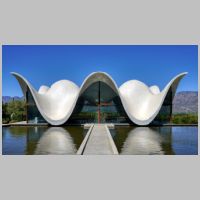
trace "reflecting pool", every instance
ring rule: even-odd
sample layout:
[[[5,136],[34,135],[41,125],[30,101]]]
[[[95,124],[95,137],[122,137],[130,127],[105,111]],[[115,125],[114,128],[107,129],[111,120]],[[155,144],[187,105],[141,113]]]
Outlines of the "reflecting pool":
[[[115,129],[110,129],[111,134],[118,150],[120,154],[129,155],[164,155],[162,154],[169,155],[198,155],[198,126],[173,126],[151,127],[142,127],[120,126],[116,126]]]
[[[15,126],[11,127],[3,127],[2,134],[2,155],[31,155],[35,154],[37,155],[58,154],[76,154],[76,153],[86,134],[87,130],[80,126],[55,127],[29,126]]]
[[[119,126],[115,126],[115,129],[110,129],[114,142],[120,154],[125,155],[198,155],[198,126],[177,126],[147,127]],[[13,126],[9,127],[3,127],[2,136],[2,155],[44,155],[53,154],[59,155],[66,154],[71,155],[76,153],[82,142],[88,130],[80,126],[51,127],[39,126]]]

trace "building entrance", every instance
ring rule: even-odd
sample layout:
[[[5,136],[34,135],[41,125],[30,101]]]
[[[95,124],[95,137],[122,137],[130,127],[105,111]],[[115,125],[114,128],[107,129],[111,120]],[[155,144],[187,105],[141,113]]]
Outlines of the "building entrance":
[[[129,120],[125,112],[120,99],[118,95],[110,86],[103,82],[99,81],[98,81],[91,84],[80,96],[78,100],[75,108],[69,120],[67,121],[70,123],[119,123],[126,122]]]

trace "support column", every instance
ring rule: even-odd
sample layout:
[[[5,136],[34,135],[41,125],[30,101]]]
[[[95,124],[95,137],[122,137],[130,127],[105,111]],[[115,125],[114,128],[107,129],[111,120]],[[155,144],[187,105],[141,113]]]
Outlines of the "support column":
[[[98,121],[99,125],[101,121],[100,110],[100,104],[98,104]]]

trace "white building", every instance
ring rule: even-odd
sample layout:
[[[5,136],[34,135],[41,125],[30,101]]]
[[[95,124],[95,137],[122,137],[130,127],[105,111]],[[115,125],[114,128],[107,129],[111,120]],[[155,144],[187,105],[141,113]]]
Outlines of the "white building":
[[[26,98],[27,106],[27,121],[34,123],[47,122],[52,125],[61,125],[65,123],[76,123],[80,124],[85,123],[131,123],[139,125],[147,125],[151,123],[165,123],[169,121],[172,113],[172,101],[176,91],[179,81],[188,73],[182,73],[173,78],[165,87],[161,92],[157,85],[149,87],[142,82],[135,80],[130,80],[118,87],[113,79],[107,74],[103,72],[95,72],[90,74],[84,81],[80,88],[74,83],[68,80],[60,80],[49,87],[42,85],[37,92],[32,85],[23,77],[16,73],[12,72],[18,81]]]

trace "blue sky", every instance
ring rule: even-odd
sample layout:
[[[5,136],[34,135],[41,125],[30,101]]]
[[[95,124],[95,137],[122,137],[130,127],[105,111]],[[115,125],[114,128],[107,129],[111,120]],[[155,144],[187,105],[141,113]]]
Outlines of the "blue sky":
[[[62,79],[68,79],[80,86],[85,78],[91,73],[97,71],[104,71],[111,75],[116,82],[118,86],[129,80],[134,79],[140,80],[149,86],[157,84],[162,89],[173,77],[182,72],[188,72],[188,73],[181,82],[178,88],[178,91],[198,91],[198,46],[194,45],[81,45],[3,45],[2,76],[2,82],[3,96],[22,96],[22,92],[17,80],[9,73],[13,71],[22,74],[37,90],[42,85],[50,86],[55,82]]]

